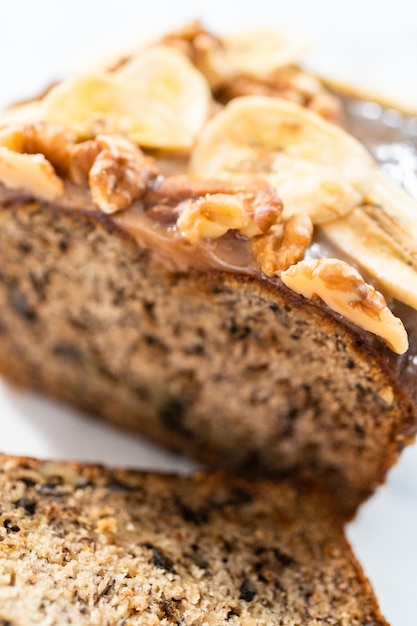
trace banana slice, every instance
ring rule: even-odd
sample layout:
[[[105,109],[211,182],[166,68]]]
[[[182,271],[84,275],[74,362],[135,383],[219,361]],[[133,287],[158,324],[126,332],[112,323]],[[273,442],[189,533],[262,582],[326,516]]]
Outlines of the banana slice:
[[[240,76],[254,76],[257,80],[269,77],[275,72],[281,69],[298,63],[307,49],[306,43],[300,39],[280,33],[270,29],[253,29],[222,37],[215,37],[198,26],[194,34],[195,60],[196,64],[206,77],[214,90]],[[190,34],[184,33],[185,37]]]
[[[368,193],[373,171],[376,167],[370,156],[360,143],[337,126],[325,121],[316,114],[296,104],[282,99],[259,96],[248,96],[234,99],[206,125],[198,140],[191,159],[191,170],[195,175],[228,179],[257,174],[267,180],[277,191],[284,203],[284,218],[296,213],[308,213],[314,224],[324,223],[347,214],[355,207],[363,202]]]
[[[393,182],[381,171],[377,171],[374,178],[374,184],[369,194],[368,203],[357,208],[344,218],[325,224],[320,227],[325,236],[346,255],[353,259],[376,280],[380,290],[417,310],[417,202]]]
[[[170,147],[164,139],[165,134],[174,138],[176,145],[188,147],[193,143],[195,138],[209,115],[212,102],[210,88],[205,78],[182,53],[168,46],[155,46],[141,51],[117,71],[117,77],[127,85],[133,85],[135,92],[139,93],[152,103],[160,107],[164,106],[168,110],[171,123],[173,122],[174,128],[163,127],[159,144],[143,144],[158,147]]]
[[[298,63],[308,48],[306,42],[296,37],[283,34],[271,29],[253,29],[220,38],[223,44],[224,55],[230,66],[234,68],[235,72],[252,74],[257,77],[263,77],[268,75],[272,72],[289,65]]]
[[[397,220],[404,230],[417,241],[417,201],[395,182],[382,170],[378,168],[375,173],[371,190],[369,196],[369,201],[383,207],[385,212]]]
[[[42,120],[61,125],[75,133],[80,139],[100,133],[125,133],[142,146],[182,150],[190,147],[208,115],[211,99],[211,95],[207,82],[182,53],[168,47],[161,46],[143,50],[119,71],[113,73],[100,70],[64,81],[49,91],[41,103],[39,116]]]
[[[117,119],[116,112],[119,106],[120,90],[113,77],[103,71],[96,71],[88,74],[66,80],[54,87],[44,98],[40,105],[40,118],[48,122],[58,124],[74,132],[78,137],[83,138],[87,137],[98,132],[112,132]]]

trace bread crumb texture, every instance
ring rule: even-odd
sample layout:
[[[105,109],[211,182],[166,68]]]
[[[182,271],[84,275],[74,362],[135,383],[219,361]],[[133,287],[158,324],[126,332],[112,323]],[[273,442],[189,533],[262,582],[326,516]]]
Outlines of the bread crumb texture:
[[[402,391],[394,371],[388,369],[387,350],[376,337],[374,341],[347,326],[322,307],[286,289],[279,281],[221,272],[170,272],[151,251],[145,252],[103,214],[89,213],[32,202],[13,204],[13,198],[0,212],[0,371],[15,383],[42,391],[153,438],[160,443],[204,462],[234,470],[280,475],[301,470],[324,484],[348,516],[380,484],[404,445],[412,440],[416,427],[415,412],[410,399]]]
[[[211,626],[222,624],[281,625],[388,626],[379,611],[371,589],[344,538],[340,524],[327,509],[327,503],[311,486],[295,485],[285,480],[274,482],[234,478],[225,474],[199,475],[185,478],[136,472],[1,456],[0,461],[0,623],[9,626],[77,624],[120,626],[171,624]]]

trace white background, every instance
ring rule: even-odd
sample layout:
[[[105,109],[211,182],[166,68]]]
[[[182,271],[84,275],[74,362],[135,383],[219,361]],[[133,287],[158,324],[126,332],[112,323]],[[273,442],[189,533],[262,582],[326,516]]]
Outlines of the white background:
[[[307,64],[327,76],[349,81],[386,94],[398,100],[417,106],[417,3],[410,1],[354,0],[344,3],[328,0],[274,2],[265,0],[246,2],[165,0],[130,1],[126,0],[85,0],[81,2],[48,0],[15,0],[11,3],[0,0],[0,105],[35,94],[54,80],[92,64],[102,56],[111,57],[114,52],[131,48],[143,37],[148,38],[199,16],[209,27],[225,32],[249,26],[270,26],[305,37],[312,45]],[[408,449],[395,469],[391,472],[388,482],[361,510],[357,519],[348,529],[349,537],[360,560],[374,585],[384,613],[393,626],[417,626],[417,447]],[[13,389],[0,381],[0,415],[1,449],[6,452],[60,458],[72,458],[165,469],[186,469],[189,465],[128,434],[119,432],[65,407]]]

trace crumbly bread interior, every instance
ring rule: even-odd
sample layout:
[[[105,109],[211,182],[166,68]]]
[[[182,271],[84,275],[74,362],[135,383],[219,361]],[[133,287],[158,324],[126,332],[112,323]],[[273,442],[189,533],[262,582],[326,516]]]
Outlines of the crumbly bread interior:
[[[11,626],[74,624],[91,626],[140,624],[146,626],[177,624],[200,626],[230,624],[300,626],[330,624],[342,626],[386,626],[370,587],[344,538],[340,523],[328,510],[326,502],[314,488],[284,480],[276,482],[239,478],[218,474],[182,478],[92,466],[0,456],[1,511],[0,516],[0,623]]]
[[[415,429],[414,410],[385,365],[387,349],[379,353],[360,334],[354,333],[319,306],[290,292],[275,282],[219,272],[177,274],[168,272],[159,262],[114,228],[103,215],[55,209],[52,204],[16,202],[0,211],[0,369],[12,381],[50,394],[104,417],[121,426],[132,428],[175,450],[187,453],[200,461],[250,472],[283,475],[295,471],[314,476],[330,490],[347,517],[380,483]]]

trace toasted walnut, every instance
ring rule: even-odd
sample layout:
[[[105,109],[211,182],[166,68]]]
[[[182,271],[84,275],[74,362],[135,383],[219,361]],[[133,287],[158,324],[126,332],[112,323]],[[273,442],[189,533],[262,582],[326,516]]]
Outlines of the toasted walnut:
[[[219,238],[229,230],[235,230],[247,237],[252,237],[266,232],[279,221],[282,211],[282,204],[275,191],[263,182],[258,180],[246,181],[245,185],[239,182],[233,182],[217,180],[210,180],[196,181],[184,176],[178,176],[167,180],[158,190],[158,195],[164,194],[178,198],[185,197],[184,201],[179,201],[178,206],[179,216],[177,222],[177,227],[186,238],[194,243],[202,238]]]
[[[24,135],[23,151],[30,154],[41,153],[54,167],[60,174],[65,174],[69,168],[71,157],[71,152],[75,142],[74,137],[59,126],[40,122],[32,124],[28,124],[23,127],[23,137]]]
[[[283,97],[295,101],[301,105],[305,103],[305,99],[302,93],[295,89],[293,89],[288,76],[288,70],[285,69],[268,77],[257,77],[247,74],[240,74],[224,84],[218,92],[219,99],[224,103],[236,97],[251,95],[261,95],[275,97]]]
[[[74,145],[74,139],[72,135],[59,126],[42,122],[38,122],[15,126],[8,127],[0,131],[0,145],[6,147],[15,152],[32,155],[41,154],[48,160],[59,173],[64,174],[67,170],[69,166],[71,156],[71,152]]]
[[[330,308],[360,327],[381,337],[392,350],[400,354],[404,353],[408,347],[408,340],[406,331],[400,319],[394,316],[388,307],[384,297],[372,286],[366,283],[358,271],[347,263],[336,259],[325,259],[301,261],[280,274],[281,279],[288,288],[310,299],[319,298]]]
[[[321,93],[314,96],[309,100],[308,105],[310,109],[322,117],[330,121],[343,125],[343,113],[340,100],[335,96],[329,93]]]
[[[242,198],[246,210],[250,218],[249,224],[245,227],[240,229],[240,233],[251,238],[261,234],[267,233],[271,227],[278,223],[279,219],[281,218],[283,205],[273,188],[258,181],[253,181],[251,185],[247,185],[238,193]]]
[[[281,270],[285,270],[302,259],[311,241],[313,233],[313,225],[310,218],[307,214],[299,213],[291,216],[285,221],[276,226],[272,231],[262,236],[257,237],[252,240],[251,247],[252,252],[258,264],[266,275],[271,276],[278,274]]]
[[[182,28],[165,35],[159,43],[175,47],[188,57],[193,64],[201,71],[208,81],[211,88],[215,88],[218,84],[225,71],[223,59],[217,60],[216,56],[216,52],[223,49],[224,45],[221,39],[203,28],[200,22],[196,20]],[[220,68],[216,67],[220,64]]]
[[[74,146],[71,156],[71,160],[68,173],[71,181],[79,185],[87,186],[89,181],[89,174],[95,160],[101,151],[102,148],[96,139],[84,141]]]
[[[145,194],[151,181],[159,175],[155,160],[144,155],[141,150],[128,140],[121,136],[107,135],[99,135],[93,140],[88,140],[77,145],[73,148],[69,173],[70,179],[77,184],[89,184],[92,198],[102,211],[106,213],[112,213],[125,208]]]
[[[249,216],[245,210],[242,200],[236,196],[219,193],[217,194],[208,194],[196,200],[185,200],[179,207],[180,211],[180,215],[177,221],[177,226],[181,233],[190,241],[195,243],[202,238],[217,238],[222,236],[230,229],[239,230],[249,225]]]
[[[64,186],[63,182],[56,174],[51,164],[40,154],[31,155],[27,154],[19,154],[4,147],[0,147],[0,181],[7,187],[14,189],[24,189],[36,197],[47,200],[52,200],[63,194],[64,190]]]
[[[157,176],[158,172],[153,162],[146,158],[138,149],[132,150],[121,150],[110,146],[100,151],[89,172],[89,183],[93,200],[103,212],[111,213],[127,207],[134,201],[144,195],[148,187],[149,182]]]
[[[224,84],[217,94],[218,99],[225,103],[236,97],[251,95],[261,95],[273,97],[280,97],[311,109],[327,120],[340,124],[343,119],[343,114],[340,99],[327,91],[319,79],[294,67],[284,67],[266,76],[259,77],[247,74],[240,74]]]
[[[66,132],[59,126],[54,125],[41,122],[26,124],[4,128],[0,132],[0,145],[20,154],[36,155],[42,154],[60,174],[64,174],[68,169],[71,153],[74,143],[74,139],[71,134]]]
[[[177,47],[182,50],[188,50],[191,57],[196,45],[196,41],[201,37],[207,37],[218,42],[220,45],[220,40],[212,34],[205,30],[199,20],[194,20],[180,28],[166,34],[156,43]],[[190,48],[185,48],[187,44]]]
[[[65,170],[72,143],[72,138],[57,127],[41,123],[4,128],[0,133],[0,180],[8,187],[25,189],[37,197],[47,200],[53,200],[64,192],[64,183],[57,175],[53,166],[60,170]]]
[[[6,148],[11,151],[15,152],[20,153],[24,152],[23,148],[24,146],[24,137],[23,130],[21,126],[8,126],[0,130],[0,146]]]

